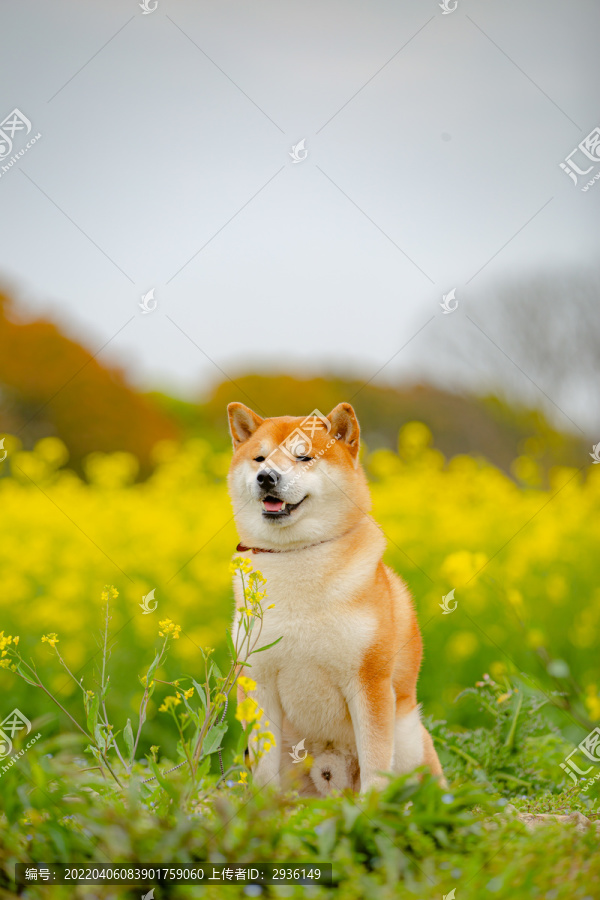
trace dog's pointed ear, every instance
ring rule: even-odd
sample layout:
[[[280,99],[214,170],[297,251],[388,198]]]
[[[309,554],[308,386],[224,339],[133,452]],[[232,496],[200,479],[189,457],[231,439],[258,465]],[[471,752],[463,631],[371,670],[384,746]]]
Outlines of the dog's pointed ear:
[[[258,428],[262,424],[264,420],[253,411],[241,403],[237,402],[229,403],[227,408],[229,420],[229,425],[233,443],[234,449],[238,449]]]
[[[359,424],[353,408],[349,403],[340,403],[331,411],[327,417],[332,425],[331,433],[346,444],[351,454],[354,458],[358,458],[360,431]]]

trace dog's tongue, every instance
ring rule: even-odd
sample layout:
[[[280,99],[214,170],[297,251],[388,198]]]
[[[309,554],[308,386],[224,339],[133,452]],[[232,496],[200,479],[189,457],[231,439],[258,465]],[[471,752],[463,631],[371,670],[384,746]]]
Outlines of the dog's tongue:
[[[274,512],[281,511],[284,505],[284,501],[275,499],[266,499],[263,501],[265,510]]]

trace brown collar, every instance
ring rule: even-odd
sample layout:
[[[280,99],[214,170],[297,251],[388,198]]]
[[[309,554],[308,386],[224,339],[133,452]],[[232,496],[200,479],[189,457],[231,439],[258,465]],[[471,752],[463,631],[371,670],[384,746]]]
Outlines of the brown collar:
[[[283,553],[299,551],[312,548],[338,539],[345,536],[355,530],[356,525],[344,534],[300,548],[290,548],[287,550],[279,550],[249,547],[240,543],[236,547],[236,552],[246,552],[250,551],[254,554],[263,553]]]
[[[245,552],[250,551],[254,554],[263,553],[281,553],[292,552],[295,550],[301,550],[316,546],[319,544],[329,542],[327,541],[322,541],[315,544],[299,548],[291,548],[288,550],[280,550],[260,548],[251,548],[239,543],[236,548],[236,552]]]
[[[255,554],[258,553],[272,553],[283,552],[279,551],[270,549],[252,548],[246,546],[239,542],[235,550],[238,552],[245,552],[250,551]]]

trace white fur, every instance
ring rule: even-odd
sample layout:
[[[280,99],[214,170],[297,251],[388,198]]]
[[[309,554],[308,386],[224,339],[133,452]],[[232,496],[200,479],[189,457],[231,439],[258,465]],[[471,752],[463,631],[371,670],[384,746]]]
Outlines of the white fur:
[[[231,470],[229,484],[236,522],[243,545],[277,551],[270,553],[244,553],[267,580],[267,597],[262,606],[276,605],[265,613],[260,645],[270,644],[283,635],[283,639],[268,651],[252,655],[247,673],[258,685],[252,694],[268,720],[277,744],[259,759],[254,775],[258,785],[277,784],[292,745],[283,747],[282,734],[295,735],[314,759],[312,779],[320,793],[329,790],[320,777],[321,763],[334,766],[336,782],[357,786],[359,762],[361,791],[385,784],[377,773],[380,769],[406,773],[423,762],[424,749],[418,710],[395,721],[392,741],[383,750],[370,722],[368,704],[360,678],[361,666],[378,630],[376,616],[367,604],[353,601],[369,594],[386,542],[377,524],[368,515],[368,491],[357,491],[353,474],[327,460],[327,452],[311,467],[299,461],[290,463],[284,455],[277,462],[281,469],[290,467],[278,485],[278,495],[291,504],[304,501],[287,516],[272,520],[263,515],[256,463],[243,459]],[[266,435],[257,454],[266,458],[275,448]],[[234,578],[236,607],[243,605],[241,579]],[[390,681],[390,721],[395,719],[395,695]],[[357,496],[362,497],[364,515],[357,517]],[[233,637],[237,636],[240,614],[235,612]]]
[[[395,723],[395,730],[394,751],[392,769],[395,773],[402,774],[412,771],[423,763],[424,757],[424,750],[423,735],[420,717],[420,711],[418,707],[406,715],[398,718]]]
[[[334,791],[341,791],[348,788],[352,789],[356,787],[358,768],[356,757],[351,754],[336,750],[326,750],[315,759],[310,771],[310,777],[319,794],[326,797]]]
[[[258,546],[266,549],[295,548],[302,547],[340,535],[346,531],[349,511],[356,512],[356,506],[351,497],[351,486],[346,482],[343,471],[338,466],[332,466],[324,456],[316,465],[310,468],[303,462],[293,463],[289,472],[282,476],[281,488],[289,484],[289,490],[280,493],[287,503],[294,504],[306,498],[302,504],[287,517],[276,520],[264,519],[259,499],[261,492],[256,479],[256,467],[246,460],[237,466],[230,479],[230,488],[236,521],[242,541],[251,546]],[[269,445],[265,442],[259,455],[268,455]],[[289,460],[282,458],[279,462],[282,469],[289,465]],[[378,527],[374,522],[372,527]]]
[[[268,644],[284,634],[284,639],[264,653],[253,655],[248,673],[259,687],[252,694],[270,722],[277,745],[261,759],[257,772],[260,782],[272,779],[280,762],[281,750],[282,712],[295,732],[304,738],[306,749],[329,742],[356,755],[357,751],[353,725],[346,698],[339,685],[350,685],[356,680],[363,656],[373,637],[376,625],[369,613],[351,609],[349,601],[360,586],[370,577],[379,557],[378,552],[360,554],[349,560],[342,573],[330,571],[328,546],[321,544],[306,550],[282,554],[261,554],[253,557],[253,563],[266,576],[268,597],[263,606],[275,603],[275,608],[266,611],[260,645]],[[237,606],[242,602],[241,583],[236,579],[235,589]],[[233,627],[236,634],[239,613]],[[347,610],[340,616],[340,607]]]

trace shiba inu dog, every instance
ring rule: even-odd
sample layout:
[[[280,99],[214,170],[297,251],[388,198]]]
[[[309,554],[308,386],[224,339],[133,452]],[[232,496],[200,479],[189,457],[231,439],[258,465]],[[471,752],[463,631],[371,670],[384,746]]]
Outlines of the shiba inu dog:
[[[227,406],[234,451],[228,482],[240,542],[236,555],[247,555],[267,579],[268,604],[275,604],[264,616],[261,645],[283,638],[267,651],[252,656],[252,667],[244,672],[257,684],[249,694],[264,712],[277,743],[255,761],[251,739],[249,751],[257,785],[283,784],[295,764],[289,751],[301,742],[315,762],[300,792],[314,794],[348,786],[363,792],[386,785],[383,772],[406,773],[423,764],[435,775],[443,774],[431,737],[422,724],[415,690],[422,656],[422,642],[408,587],[382,560],[386,538],[369,514],[370,496],[364,472],[359,462],[359,424],[351,405],[341,402],[326,417],[317,412],[306,419],[285,416],[264,419],[239,402]],[[239,574],[233,581],[237,608],[244,599]],[[233,631],[236,635],[241,613],[235,612]],[[238,688],[238,702],[247,695]]]

